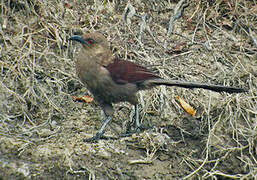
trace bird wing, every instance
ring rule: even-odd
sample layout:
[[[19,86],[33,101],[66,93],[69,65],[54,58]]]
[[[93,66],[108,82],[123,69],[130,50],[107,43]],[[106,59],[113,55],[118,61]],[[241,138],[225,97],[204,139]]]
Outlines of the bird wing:
[[[160,78],[160,77],[154,74],[149,70],[144,67],[129,61],[123,60],[121,60],[117,58],[115,58],[114,61],[105,67],[109,72],[112,78],[115,82],[119,84],[134,83],[138,83],[151,79]]]

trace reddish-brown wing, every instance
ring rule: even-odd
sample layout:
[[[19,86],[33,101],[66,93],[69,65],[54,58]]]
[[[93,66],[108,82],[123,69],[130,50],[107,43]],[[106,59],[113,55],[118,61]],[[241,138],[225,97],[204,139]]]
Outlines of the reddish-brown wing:
[[[160,77],[154,74],[150,71],[144,67],[129,61],[121,60],[120,60],[116,58],[112,63],[105,67],[110,73],[111,76],[114,81],[119,84],[132,83],[139,83],[149,79],[160,78]]]

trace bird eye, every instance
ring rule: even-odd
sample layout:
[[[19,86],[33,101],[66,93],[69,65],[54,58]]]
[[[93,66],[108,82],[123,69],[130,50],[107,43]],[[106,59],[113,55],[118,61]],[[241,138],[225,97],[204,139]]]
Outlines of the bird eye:
[[[88,41],[90,45],[94,44],[94,41],[91,39],[88,40]]]

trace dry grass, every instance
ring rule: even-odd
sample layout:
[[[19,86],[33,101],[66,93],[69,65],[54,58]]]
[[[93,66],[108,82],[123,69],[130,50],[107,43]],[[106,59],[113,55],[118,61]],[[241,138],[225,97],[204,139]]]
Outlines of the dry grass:
[[[108,1],[73,1],[1,0],[0,17],[1,46],[0,63],[1,70],[0,83],[0,170],[0,179],[20,178],[49,178],[53,177],[97,179],[101,178],[118,179],[148,178],[159,179],[200,177],[205,179],[230,178],[252,179],[257,178],[257,43],[257,3],[253,1],[192,1],[185,7],[184,12],[173,24],[173,33],[167,37],[170,18],[176,5],[176,1],[131,1],[131,6],[137,15],[124,20],[124,13],[127,3],[118,0]],[[73,57],[75,57],[78,46],[70,44],[67,40],[75,32],[99,31],[105,34],[111,44],[113,51],[119,56],[147,66],[163,77],[173,79],[184,79],[190,81],[206,82],[248,88],[249,92],[242,94],[221,94],[199,89],[191,90],[176,88],[159,87],[152,90],[138,93],[141,106],[141,119],[143,123],[151,122],[156,128],[135,136],[114,141],[101,141],[96,144],[87,144],[82,141],[89,134],[93,134],[100,125],[100,108],[94,104],[80,104],[72,101],[72,96],[88,93],[85,87],[80,83],[75,74]],[[113,125],[120,133],[130,120],[129,115],[132,107],[126,103],[115,105],[127,107],[116,113]],[[186,114],[176,101],[178,95],[198,109],[195,119]],[[107,133],[112,135],[114,132],[110,129]]]

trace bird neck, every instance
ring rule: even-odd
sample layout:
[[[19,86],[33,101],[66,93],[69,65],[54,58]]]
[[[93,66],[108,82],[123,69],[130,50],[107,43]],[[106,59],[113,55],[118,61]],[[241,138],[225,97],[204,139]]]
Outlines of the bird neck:
[[[111,63],[114,58],[114,57],[111,52],[109,48],[104,48],[101,46],[97,47],[87,50],[89,49],[84,49],[83,55],[87,56],[88,60],[92,62],[90,63],[95,63],[103,66],[107,66],[110,62]]]

